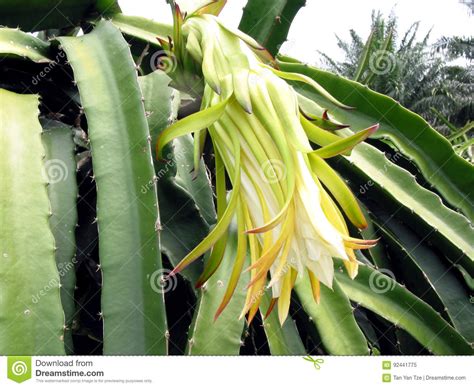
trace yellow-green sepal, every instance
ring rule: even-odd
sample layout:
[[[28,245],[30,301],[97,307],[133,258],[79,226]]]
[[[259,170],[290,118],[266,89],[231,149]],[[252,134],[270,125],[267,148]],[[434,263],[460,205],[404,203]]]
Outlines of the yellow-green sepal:
[[[232,95],[226,99],[213,106],[182,119],[178,121],[164,130],[159,137],[157,142],[156,149],[157,159],[161,159],[164,146],[177,137],[184,136],[184,135],[199,131],[208,127],[218,120],[224,112],[227,104],[232,97]]]
[[[347,154],[358,144],[366,139],[378,129],[380,125],[376,124],[362,131],[356,133],[350,136],[339,140],[312,152],[311,153],[319,156],[324,159],[330,158],[342,154]]]
[[[334,170],[319,156],[313,153],[308,154],[310,164],[314,173],[329,190],[339,204],[349,219],[354,225],[360,229],[363,229],[367,227],[367,222],[364,216],[356,198],[352,192],[346,184]]]
[[[328,92],[318,83],[309,77],[302,74],[296,73],[292,73],[281,71],[266,65],[261,65],[273,71],[274,74],[283,79],[291,81],[303,82],[315,89],[318,93],[337,106],[344,109],[354,109],[349,106],[344,104],[335,98]]]

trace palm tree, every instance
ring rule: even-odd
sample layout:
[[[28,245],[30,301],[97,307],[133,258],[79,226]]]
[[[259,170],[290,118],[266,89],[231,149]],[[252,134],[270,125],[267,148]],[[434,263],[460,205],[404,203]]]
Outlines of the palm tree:
[[[472,38],[453,37],[449,38],[442,38],[433,45],[428,44],[429,32],[420,40],[416,39],[420,22],[413,23],[398,42],[397,19],[393,14],[385,20],[380,12],[372,12],[371,32],[366,42],[353,30],[350,31],[351,41],[347,42],[337,37],[339,47],[345,52],[345,60],[337,61],[321,52],[323,66],[346,77],[365,84],[375,90],[393,97],[405,106],[421,115],[443,134],[449,135],[452,131],[446,123],[450,123],[456,127],[463,127],[473,120],[472,96],[474,87],[474,75],[472,61],[474,48]]]

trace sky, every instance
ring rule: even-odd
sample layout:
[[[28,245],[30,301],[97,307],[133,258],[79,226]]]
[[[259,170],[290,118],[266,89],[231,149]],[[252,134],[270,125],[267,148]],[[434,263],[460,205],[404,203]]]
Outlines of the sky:
[[[345,40],[349,40],[349,30],[354,29],[363,39],[367,38],[370,32],[371,14],[372,10],[379,10],[387,17],[392,11],[398,16],[400,33],[405,32],[415,21],[420,21],[419,35],[420,39],[431,29],[431,41],[436,41],[439,37],[458,35],[463,36],[474,35],[474,20],[467,7],[456,0],[307,0],[306,5],[297,15],[291,27],[287,42],[282,47],[281,52],[308,63],[318,63],[320,56],[318,51],[324,52],[330,56],[339,60],[343,59],[342,51],[338,49],[335,34]],[[165,0],[119,0],[123,12],[130,15],[139,15],[159,21],[171,23],[171,14],[168,5]],[[221,16],[225,22],[233,26],[238,26],[246,0],[229,0]],[[199,3],[208,3],[208,0],[176,0],[184,10],[191,10]]]

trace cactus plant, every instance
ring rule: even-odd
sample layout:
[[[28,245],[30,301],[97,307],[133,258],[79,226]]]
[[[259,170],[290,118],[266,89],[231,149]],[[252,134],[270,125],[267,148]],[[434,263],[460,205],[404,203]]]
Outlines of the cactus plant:
[[[233,354],[299,355],[313,353],[343,355],[394,354],[473,354],[473,319],[473,167],[422,119],[390,99],[354,82],[278,54],[291,22],[305,1],[248,2],[238,31],[223,24],[218,15],[227,2],[217,0],[184,15],[172,0],[174,26],[122,14],[115,1],[62,1],[57,12],[47,13],[57,2],[0,1],[0,40],[0,123],[2,187],[0,193],[1,212],[0,261],[0,354]],[[263,180],[260,169],[268,161],[272,171],[283,165],[285,176]],[[54,161],[67,172],[57,183],[48,171]],[[283,246],[296,257],[285,265]],[[27,31],[43,31],[36,37]],[[85,34],[76,37],[79,26]]]
[[[157,232],[159,221],[157,197],[148,127],[140,91],[131,56],[127,52],[127,45],[119,31],[109,22],[104,21],[98,24],[94,32],[81,38],[65,37],[58,38],[73,69],[85,115],[88,121],[88,132],[97,188],[97,222],[99,233],[100,270],[103,276],[101,317],[104,323],[104,354],[166,354],[166,322],[164,312],[163,295],[158,295],[150,284],[162,269]],[[116,90],[115,98],[102,99],[100,90]],[[108,66],[110,71],[98,71]],[[127,223],[131,228],[122,228]],[[136,341],[128,340],[131,335]],[[134,287],[125,286],[130,282]],[[117,297],[122,303],[116,303]]]
[[[0,96],[2,102],[0,111],[1,147],[9,152],[2,152],[0,167],[2,171],[1,210],[1,223],[2,227],[1,244],[2,265],[0,271],[2,282],[2,293],[0,313],[1,354],[64,354],[64,317],[60,296],[60,281],[55,259],[55,241],[49,225],[49,220],[52,214],[47,192],[47,181],[44,164],[45,152],[41,138],[42,129],[38,119],[38,97],[33,95],[20,95],[1,89]]]
[[[76,204],[78,192],[76,177],[75,145],[73,141],[73,134],[70,127],[53,120],[45,119],[40,121],[43,129],[42,136],[46,154],[45,161],[45,171],[48,182],[48,192],[51,208],[50,226],[55,240],[56,248],[55,256],[60,280],[61,301],[65,317],[65,331],[64,338],[66,353],[73,353],[72,332],[72,327],[76,309],[74,297],[76,282],[75,278],[76,252],[75,230],[77,222],[77,213]]]

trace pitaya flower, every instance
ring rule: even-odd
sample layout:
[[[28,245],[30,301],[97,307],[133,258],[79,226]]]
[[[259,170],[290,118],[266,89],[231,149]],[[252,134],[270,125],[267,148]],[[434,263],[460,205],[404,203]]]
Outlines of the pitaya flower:
[[[273,299],[270,310],[277,304],[279,319],[282,325],[289,312],[291,292],[297,277],[307,272],[312,286],[314,299],[319,303],[321,283],[331,289],[334,275],[333,256],[343,260],[351,278],[357,275],[358,264],[353,250],[368,248],[375,244],[375,240],[361,240],[350,237],[340,207],[357,228],[366,228],[366,222],[354,196],[344,182],[323,159],[347,152],[377,129],[376,125],[345,139],[326,129],[338,129],[344,127],[330,121],[326,111],[321,118],[301,112],[298,102],[298,94],[285,80],[306,82],[331,101],[345,108],[319,85],[304,75],[280,72],[276,67],[274,61],[258,43],[241,32],[226,28],[216,16],[197,12],[184,19],[177,8],[176,17],[180,19],[180,29],[175,32],[174,50],[180,62],[201,66],[205,84],[201,111],[177,122],[165,130],[158,140],[157,151],[159,156],[164,146],[177,136],[193,132],[195,139],[195,162],[199,161],[206,135],[210,135],[215,153],[218,222],[206,238],[185,257],[173,271],[174,275],[210,249],[211,254],[197,286],[202,286],[219,266],[225,248],[227,231],[231,221],[235,216],[238,226],[238,245],[234,266],[224,299],[216,314],[216,319],[230,300],[242,271],[252,271],[246,301],[242,313],[251,321],[258,310],[261,298],[266,288],[271,288]],[[232,191],[227,201],[226,195],[226,172],[232,183]],[[244,268],[246,253],[250,250],[251,266]],[[310,141],[321,147],[314,151]]]

